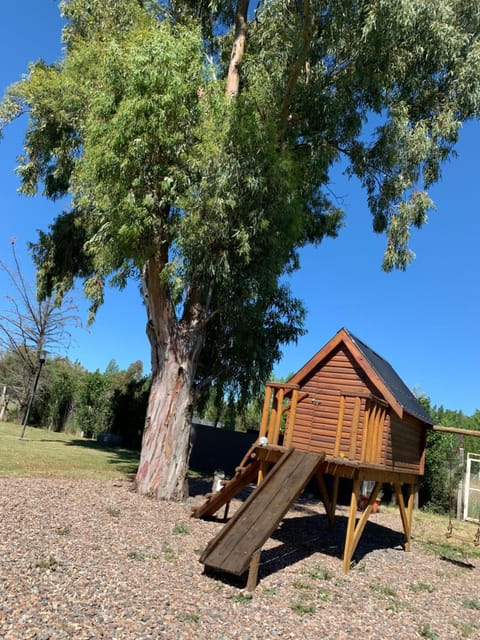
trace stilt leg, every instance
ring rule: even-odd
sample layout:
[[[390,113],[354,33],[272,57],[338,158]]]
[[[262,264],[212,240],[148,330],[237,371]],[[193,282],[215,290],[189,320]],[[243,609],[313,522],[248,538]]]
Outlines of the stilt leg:
[[[367,523],[369,517],[372,512],[375,501],[380,491],[381,487],[381,483],[376,481],[374,487],[371,493],[367,504],[356,526],[353,541],[351,552],[352,556],[355,551],[359,541]]]
[[[258,571],[261,553],[261,549],[257,549],[254,553],[251,560],[249,570],[246,589],[250,593],[254,591],[257,585],[258,575]]]
[[[332,493],[332,501],[331,499],[332,507],[333,517],[335,517],[338,495],[340,477],[338,476],[334,476],[333,482]]]
[[[405,551],[409,551],[411,542],[411,533],[413,514],[414,490],[414,485],[409,483],[408,488],[409,490],[407,507],[406,509],[400,483],[395,483],[394,486],[397,502],[399,509],[403,527],[405,536],[405,541],[404,545]]]
[[[343,572],[348,573],[353,553],[353,545],[357,513],[357,509],[360,486],[360,481],[357,475],[354,480],[353,483],[347,528],[344,551],[343,564]]]
[[[335,521],[336,499],[334,503],[334,501],[330,499],[323,474],[320,470],[316,475],[317,485],[319,489],[321,498],[326,512],[329,524],[329,530],[334,528]],[[335,477],[334,481],[338,479]]]

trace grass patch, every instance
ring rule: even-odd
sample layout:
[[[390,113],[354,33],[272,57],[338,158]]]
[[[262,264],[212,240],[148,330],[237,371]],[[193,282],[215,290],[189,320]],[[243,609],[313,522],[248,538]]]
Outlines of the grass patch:
[[[464,599],[462,602],[463,606],[469,609],[478,610],[480,610],[480,601],[473,599]]]
[[[419,633],[420,633],[420,637],[429,639],[430,640],[439,640],[440,638],[439,634],[435,631],[431,629],[429,625],[428,624],[423,626]]]
[[[68,536],[71,532],[72,529],[71,526],[67,525],[63,527],[61,527],[56,529],[56,533],[61,536]]]
[[[188,526],[184,523],[176,523],[174,526],[172,531],[174,535],[184,535],[189,533],[189,531]]]
[[[300,590],[310,590],[313,588],[311,584],[308,584],[297,580],[292,583],[292,587],[295,589]]]
[[[370,588],[373,594],[379,596],[392,597],[396,597],[397,595],[396,591],[389,586],[377,584],[374,583],[369,585]]]
[[[447,527],[448,523],[448,516],[444,515],[434,514],[428,511],[416,510],[414,514],[413,532],[414,544],[418,544],[425,552],[454,561],[467,559],[480,558],[480,548],[473,545],[477,525],[472,525],[471,522],[455,520],[453,524],[454,530],[454,534],[467,538],[471,543],[451,537],[452,538],[446,538]]]
[[[418,581],[418,582],[410,584],[410,589],[413,593],[428,592],[430,593],[434,591],[434,587],[430,584],[422,581]]]
[[[181,622],[184,622],[198,624],[200,621],[200,617],[198,614],[192,613],[181,613],[177,615],[177,620]]]
[[[38,568],[47,570],[54,571],[58,568],[59,564],[57,560],[52,556],[48,556],[50,557],[47,559],[40,560],[36,562],[35,567]]]
[[[331,600],[332,597],[330,592],[326,589],[322,587],[319,587],[317,591],[317,595],[321,601],[327,601]]]
[[[251,594],[247,593],[239,593],[231,595],[230,598],[232,601],[243,604],[246,604],[251,602],[253,597]]]
[[[138,465],[139,453],[125,449],[101,447],[97,442],[61,433],[28,427],[23,440],[19,440],[21,425],[1,422],[0,427],[0,449],[2,453],[0,460],[0,476],[79,478],[89,478],[111,480],[125,477],[136,472]]]
[[[312,615],[316,613],[316,608],[313,604],[306,602],[303,601],[299,602],[295,602],[291,604],[291,609],[299,615]]]
[[[162,544],[162,553],[163,557],[166,562],[172,562],[176,559],[176,555],[174,550],[173,549],[166,540]]]
[[[470,638],[475,633],[476,635],[477,630],[480,629],[480,623],[467,622],[465,623],[461,623],[458,625],[458,629],[459,628],[463,638]]]
[[[304,571],[305,575],[306,575],[312,579],[317,580],[329,580],[334,576],[327,568],[317,565],[312,566],[314,567],[308,568]]]

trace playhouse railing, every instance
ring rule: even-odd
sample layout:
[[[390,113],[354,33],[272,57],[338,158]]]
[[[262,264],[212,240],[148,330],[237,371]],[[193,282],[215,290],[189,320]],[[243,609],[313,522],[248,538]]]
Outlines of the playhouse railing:
[[[287,383],[267,382],[266,385],[265,396],[260,427],[260,438],[266,437],[269,445],[279,445],[281,436],[283,436],[282,442],[283,446],[289,447],[292,439],[298,396],[299,386]],[[285,423],[283,419],[285,415]]]

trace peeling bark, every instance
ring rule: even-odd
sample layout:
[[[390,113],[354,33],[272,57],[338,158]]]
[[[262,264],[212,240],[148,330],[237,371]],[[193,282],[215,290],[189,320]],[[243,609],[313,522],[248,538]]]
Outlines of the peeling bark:
[[[148,316],[147,333],[151,344],[152,364],[152,381],[143,436],[140,461],[136,477],[136,483],[139,493],[150,495],[158,499],[183,500],[188,494],[186,479],[190,449],[190,429],[192,417],[194,396],[194,377],[205,334],[202,308],[195,299],[194,292],[190,292],[182,320],[177,319],[167,286],[161,278],[162,259],[158,256],[149,260],[144,269],[144,293]]]

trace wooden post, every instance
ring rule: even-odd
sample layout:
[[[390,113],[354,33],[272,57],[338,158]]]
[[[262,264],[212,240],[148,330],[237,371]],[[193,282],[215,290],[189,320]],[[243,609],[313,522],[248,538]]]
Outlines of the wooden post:
[[[381,488],[381,483],[378,481],[375,483],[367,504],[357,524],[353,541],[352,548],[352,556],[355,551],[361,536],[363,532],[369,517],[373,509],[373,506],[377,498]]]
[[[408,485],[409,490],[407,507],[406,509],[400,483],[394,483],[394,487],[403,527],[405,536],[405,540],[404,547],[405,551],[409,551],[411,543],[411,532],[413,516],[414,490],[415,486],[413,483]]]
[[[360,486],[360,479],[357,472],[353,481],[348,521],[347,526],[343,562],[343,569],[344,573],[348,573],[353,553],[353,542],[354,540],[358,501]]]
[[[255,551],[252,556],[250,564],[246,588],[247,592],[252,593],[255,589],[257,585],[258,579],[258,572],[260,560],[261,552],[261,548]]]
[[[357,438],[361,405],[361,398],[357,396],[354,401],[354,408],[352,422],[352,430],[350,442],[349,457],[351,460],[355,460],[357,448]]]
[[[267,435],[267,428],[270,405],[272,393],[272,388],[267,384],[265,392],[264,404],[263,405],[262,415],[260,427],[259,437],[263,437]]]
[[[383,439],[384,428],[387,411],[386,407],[380,407],[378,419],[378,423],[376,431],[375,449],[373,461],[376,465],[381,463],[381,458]]]
[[[335,515],[336,505],[330,497],[329,497],[323,473],[319,470],[316,474],[317,485],[319,489],[320,494],[327,516],[329,524],[329,529],[333,529],[335,522]]]
[[[288,448],[291,444],[296,415],[296,411],[298,399],[298,390],[294,389],[292,393],[292,397],[290,402],[289,413],[287,421],[287,424],[284,441],[284,446]]]
[[[284,388],[279,388],[276,394],[275,401],[276,412],[275,413],[275,419],[272,421],[273,425],[273,429],[271,441],[269,438],[269,444],[277,445],[279,441],[280,429],[280,424],[282,419],[283,413],[282,409],[284,397]]]
[[[366,401],[363,421],[362,440],[361,452],[360,457],[360,461],[364,462],[366,458],[367,443],[369,435],[369,427],[371,406],[371,402],[367,399]]]
[[[338,415],[336,437],[334,451],[334,455],[338,456],[340,452],[341,439],[343,426],[343,422],[345,403],[345,395],[340,395],[339,407],[339,411]]]

